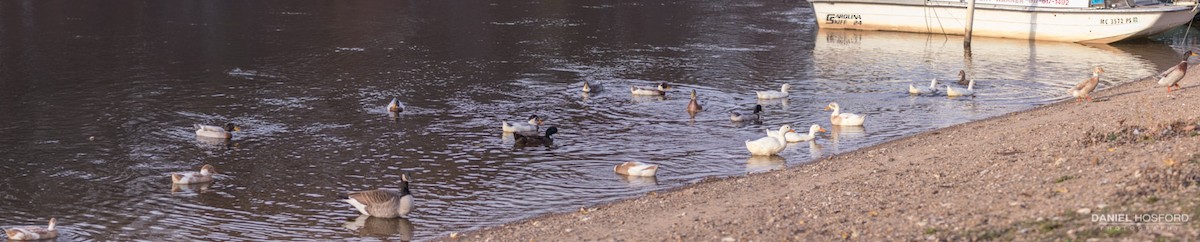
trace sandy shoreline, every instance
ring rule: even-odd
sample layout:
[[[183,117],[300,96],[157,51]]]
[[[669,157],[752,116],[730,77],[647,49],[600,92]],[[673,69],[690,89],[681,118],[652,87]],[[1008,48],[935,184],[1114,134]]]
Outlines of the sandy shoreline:
[[[1200,79],[1194,70],[1181,83],[1185,88],[1169,94],[1148,78],[1093,93],[1097,102],[1084,104],[1067,101],[918,134],[778,171],[721,179],[712,179],[679,188],[569,213],[551,214],[459,235],[441,240],[498,241],[552,240],[557,241],[611,240],[662,241],[756,241],[853,239],[870,241],[897,240],[1031,240],[1106,238],[1145,240],[1158,239],[1195,241],[1200,235],[1200,137],[1196,128],[1200,115]],[[1092,221],[1094,217],[1137,217],[1149,214],[1166,214],[1191,220],[1117,226]]]

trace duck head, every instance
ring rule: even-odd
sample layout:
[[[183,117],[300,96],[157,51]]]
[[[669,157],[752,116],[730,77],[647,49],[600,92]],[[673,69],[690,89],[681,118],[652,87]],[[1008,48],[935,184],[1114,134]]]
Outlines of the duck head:
[[[663,82],[660,82],[657,87],[659,90],[664,91],[668,90],[672,88],[672,86],[667,83]]]
[[[209,175],[214,174],[216,173],[215,168],[215,167],[209,164],[207,164],[201,167],[200,173],[204,175]]]
[[[536,115],[531,115],[528,120],[527,123],[531,125],[540,125],[544,120],[540,117]]]
[[[783,92],[785,93],[789,91],[791,86],[789,85],[791,84],[783,84],[781,87],[781,92]]]
[[[814,134],[817,132],[829,132],[818,125],[816,124],[812,124],[814,125],[810,126],[810,134]]]
[[[697,94],[695,90],[693,90],[695,89],[691,90],[691,94],[690,95],[693,100],[697,98]]]
[[[550,138],[551,136],[552,135],[557,133],[558,131],[559,130],[555,127],[549,127],[546,131],[545,137]]]
[[[1100,74],[1105,72],[1102,67],[1096,66],[1098,67],[1094,67],[1093,71],[1093,75],[1095,76],[1099,76]]]
[[[779,130],[780,134],[790,133],[794,132],[794,129],[789,125],[783,125]]]
[[[827,105],[824,109],[826,111],[831,110],[829,109],[836,110],[834,111],[840,110],[840,106],[835,102],[831,102],[831,103]]]
[[[227,123],[222,127],[227,131],[231,131],[229,132],[236,131],[240,131],[240,127],[239,127],[232,123]]]
[[[754,108],[754,109],[753,113],[757,115],[758,114],[760,114],[763,110],[763,109],[762,105],[758,104],[756,104]]]

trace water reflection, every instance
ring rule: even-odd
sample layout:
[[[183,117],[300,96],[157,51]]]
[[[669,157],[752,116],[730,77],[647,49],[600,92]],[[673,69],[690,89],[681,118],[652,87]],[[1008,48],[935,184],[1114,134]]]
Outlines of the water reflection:
[[[206,182],[208,183],[192,184],[179,184],[171,183],[171,194],[182,193],[194,193],[198,194],[207,192],[212,186],[212,182]]]
[[[658,180],[657,176],[630,176],[617,174],[621,181],[627,184],[631,187],[639,187],[654,186],[658,185]]]
[[[778,169],[783,168],[786,163],[786,159],[784,157],[777,155],[773,155],[769,156],[751,156],[745,161],[746,165],[745,173],[757,173],[769,171]]]
[[[373,237],[380,236],[391,239],[397,239],[401,241],[409,241],[413,240],[414,236],[415,227],[411,221],[405,218],[382,218],[365,215],[360,215],[353,220],[345,223],[344,227],[349,230],[354,231],[358,234],[364,236],[371,236]]]

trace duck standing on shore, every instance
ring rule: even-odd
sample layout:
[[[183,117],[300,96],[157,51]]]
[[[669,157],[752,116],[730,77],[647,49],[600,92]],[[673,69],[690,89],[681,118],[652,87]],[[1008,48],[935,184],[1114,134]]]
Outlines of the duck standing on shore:
[[[408,174],[401,174],[400,189],[378,189],[372,190],[351,192],[340,197],[344,201],[350,204],[362,214],[375,217],[386,218],[406,217],[412,211],[414,206],[413,197],[409,187],[410,180]]]
[[[1170,68],[1158,75],[1159,80],[1157,84],[1160,86],[1167,86],[1167,92],[1170,93],[1173,87],[1179,88],[1181,86],[1177,83],[1186,75],[1188,65],[1187,60],[1192,56],[1197,56],[1197,54],[1190,50],[1184,53],[1184,59],[1178,64]]]
[[[833,111],[830,117],[831,124],[837,126],[862,126],[865,121],[865,115],[859,115],[851,113],[841,113],[839,104],[832,102],[825,107],[825,111],[832,109]]]
[[[1105,71],[1100,67],[1095,67],[1091,78],[1082,81],[1077,84],[1072,88],[1068,90],[1069,94],[1077,98],[1077,103],[1086,98],[1090,102],[1094,100],[1090,97],[1090,93],[1095,90],[1098,85],[1099,75]]]
[[[57,237],[58,233],[56,229],[55,230],[56,222],[55,218],[51,218],[47,227],[33,226],[25,226],[13,227],[5,229],[7,236],[9,240],[37,240],[52,239]]]

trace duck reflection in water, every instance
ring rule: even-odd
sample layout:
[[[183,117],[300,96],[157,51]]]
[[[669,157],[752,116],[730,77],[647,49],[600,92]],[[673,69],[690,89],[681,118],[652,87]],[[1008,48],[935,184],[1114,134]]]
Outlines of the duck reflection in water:
[[[208,192],[212,185],[212,181],[207,183],[189,184],[172,184],[171,192],[172,194],[181,193],[194,193],[199,194]]]
[[[618,174],[617,176],[620,177],[621,181],[626,183],[630,187],[634,187],[651,186],[658,185],[657,176],[636,176],[622,175]]]
[[[754,173],[765,172],[773,170],[782,168],[786,163],[786,159],[780,156],[776,155],[769,156],[752,156],[746,160],[746,173]]]
[[[362,236],[384,236],[398,239],[402,241],[410,241],[413,239],[415,227],[410,220],[403,218],[386,218],[374,217],[366,215],[361,215],[352,221],[346,222],[344,227]]]

